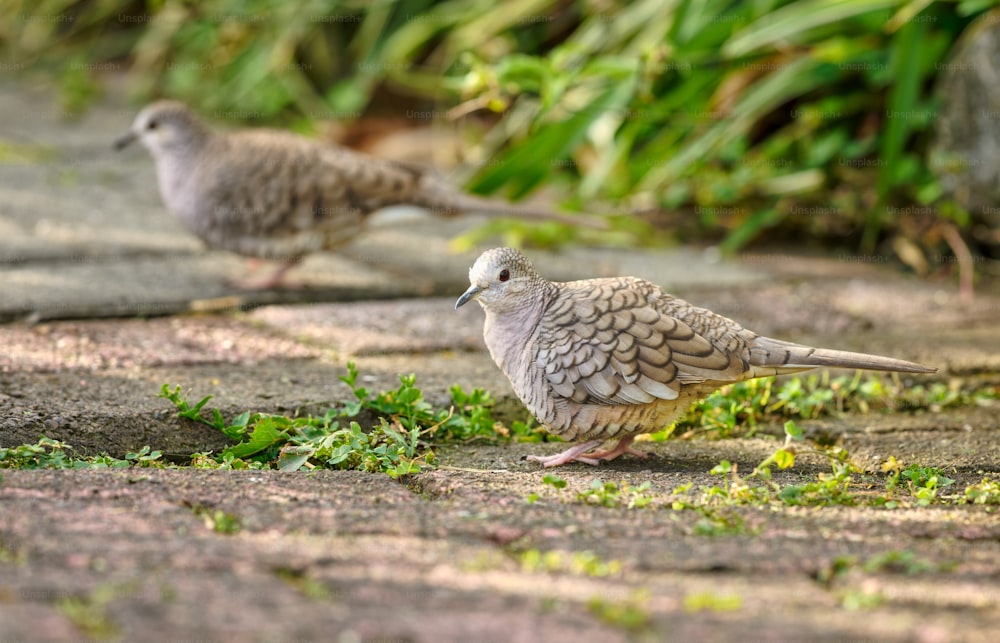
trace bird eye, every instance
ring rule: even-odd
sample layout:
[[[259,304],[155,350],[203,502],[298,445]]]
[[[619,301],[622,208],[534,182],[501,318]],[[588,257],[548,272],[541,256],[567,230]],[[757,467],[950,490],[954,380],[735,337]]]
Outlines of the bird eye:
[[[510,277],[510,275],[509,270],[505,269],[504,269],[500,271],[499,276],[499,281],[504,282],[508,281]]]
[[[152,120],[147,123],[147,129],[152,130],[156,129],[158,125],[157,121],[153,120]]]

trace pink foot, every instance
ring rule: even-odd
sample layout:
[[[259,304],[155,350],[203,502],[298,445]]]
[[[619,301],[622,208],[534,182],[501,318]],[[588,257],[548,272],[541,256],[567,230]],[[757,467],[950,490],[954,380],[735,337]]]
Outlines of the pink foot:
[[[285,279],[286,273],[292,268],[299,263],[300,259],[293,259],[282,264],[271,274],[266,277],[257,279],[250,277],[226,280],[230,286],[246,290],[268,290],[280,288],[288,290],[298,290],[303,288],[303,284]],[[259,259],[251,258],[248,265],[253,270],[262,263]]]
[[[226,280],[226,284],[234,288],[247,291],[261,291],[282,289],[283,290],[301,290],[305,288],[304,284],[296,281],[279,278],[275,278],[272,276],[263,279],[243,278]]]
[[[626,453],[644,458],[648,455],[630,447],[636,436],[627,436],[621,439],[616,446],[609,450],[587,452],[591,449],[601,444],[602,440],[592,440],[572,447],[558,454],[550,456],[528,456],[527,459],[541,463],[543,467],[554,467],[573,462],[579,462],[595,466],[603,462],[612,460]]]
[[[593,440],[580,444],[576,445],[558,454],[547,456],[527,456],[528,460],[541,463],[543,467],[551,467],[560,466],[574,461],[597,466],[601,461],[582,455],[584,452],[601,444],[601,440]]]
[[[635,436],[629,436],[621,438],[617,445],[610,450],[590,452],[585,454],[587,458],[606,461],[612,460],[626,453],[642,458],[646,458],[648,453],[638,451],[630,446],[635,441]]]

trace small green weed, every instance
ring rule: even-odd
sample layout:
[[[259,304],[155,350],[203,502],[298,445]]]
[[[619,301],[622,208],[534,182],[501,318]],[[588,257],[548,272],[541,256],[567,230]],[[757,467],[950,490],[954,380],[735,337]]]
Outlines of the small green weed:
[[[839,596],[841,606],[848,611],[854,611],[872,609],[877,607],[885,603],[886,598],[881,592],[876,589],[858,588],[851,588],[840,593]]]
[[[275,468],[286,471],[317,468],[359,469],[386,473],[393,478],[418,472],[434,463],[435,457],[429,444],[446,442],[502,439],[490,412],[493,399],[479,388],[468,393],[456,385],[451,390],[453,405],[450,409],[436,409],[424,399],[413,374],[401,376],[398,389],[373,394],[358,383],[358,370],[352,362],[347,364],[348,373],[340,379],[351,389],[355,399],[329,411],[321,417],[291,417],[245,412],[228,424],[216,408],[208,420],[202,410],[211,398],[207,396],[192,406],[182,397],[180,388],[164,385],[160,395],[178,407],[178,415],[209,425],[238,442],[217,455],[199,453],[192,456],[194,466],[214,468]],[[365,411],[379,415],[379,424],[366,429],[353,419]]]
[[[325,584],[306,575],[302,570],[283,567],[275,570],[275,575],[306,597],[315,600],[328,600],[332,595],[330,588]]]
[[[672,508],[680,509],[744,505],[759,505],[777,501],[792,505],[809,505],[854,504],[854,498],[848,491],[853,475],[857,470],[850,462],[847,452],[842,449],[814,450],[830,459],[833,472],[818,474],[816,480],[801,484],[782,486],[772,481],[771,468],[787,469],[794,466],[796,453],[793,443],[802,440],[802,432],[791,420],[785,423],[785,442],[764,460],[745,478],[739,476],[736,465],[724,460],[714,467],[709,473],[727,478],[725,485],[703,486],[698,497],[691,497],[691,484],[676,489]],[[753,484],[751,480],[761,480],[764,484]]]
[[[743,602],[741,596],[737,594],[718,594],[711,592],[698,592],[685,595],[683,602],[685,611],[690,612],[708,611],[717,612],[726,612],[739,610],[742,606]]]
[[[848,462],[833,463],[833,471],[829,473],[819,473],[816,480],[801,484],[784,486],[778,493],[778,498],[787,505],[826,506],[838,505],[843,506],[852,506],[858,503],[857,497],[851,492],[852,474],[857,470]]]
[[[604,482],[595,478],[589,488],[577,494],[577,500],[585,504],[598,505],[609,507],[645,508],[652,503],[653,497],[645,493],[650,489],[650,482],[646,481],[637,487],[633,488],[624,480],[619,484],[612,482]]]
[[[913,575],[930,572],[939,571],[942,567],[934,563],[910,550],[893,550],[875,555],[868,559],[861,567],[866,573],[887,573]]]
[[[559,492],[567,486],[567,482],[563,479],[551,473],[546,473],[542,479],[543,484],[550,486]],[[528,504],[537,502],[541,496],[535,492],[531,492],[527,498]]]
[[[237,515],[223,512],[220,509],[210,513],[207,512],[202,515],[207,526],[217,533],[224,534],[234,534],[240,531],[241,527],[241,521]]]
[[[608,624],[634,633],[645,629],[650,626],[651,618],[648,608],[650,594],[648,590],[639,589],[633,592],[624,600],[613,601],[601,596],[595,596],[588,600],[587,609],[599,619]]]
[[[969,486],[965,489],[964,498],[967,502],[974,504],[995,505],[1000,504],[1000,482],[994,481],[985,476],[981,482]]]
[[[881,466],[888,475],[886,482],[886,490],[891,494],[903,487],[917,500],[917,505],[926,506],[937,500],[942,487],[946,487],[954,484],[954,480],[945,476],[941,470],[934,467],[925,467],[914,464],[904,467],[892,455],[887,462]]]
[[[567,486],[567,482],[563,479],[555,475],[551,474],[545,474],[542,479],[542,482],[547,485],[551,486],[557,490],[561,490]]]
[[[829,590],[833,591],[844,608],[850,610],[869,609],[883,604],[886,598],[881,592],[865,583],[859,583],[859,576],[887,574],[916,575],[952,571],[957,566],[953,563],[936,563],[910,550],[889,550],[872,556],[863,562],[854,556],[839,556],[817,571],[816,580]]]
[[[66,469],[79,468],[72,456],[68,452],[73,448],[62,442],[42,436],[35,445],[26,444],[5,448],[0,448],[0,467],[14,469]]]
[[[617,560],[603,560],[596,554],[590,551],[571,552],[553,551],[542,552],[537,549],[528,549],[517,554],[523,571],[530,572],[566,573],[577,576],[600,577],[619,576],[622,571],[622,563]]]
[[[783,470],[794,466],[795,460],[795,451],[791,442],[803,441],[803,434],[801,430],[793,421],[789,420],[784,425],[785,439],[784,444],[756,467],[750,476],[771,480],[771,465]]]
[[[692,527],[692,531],[695,535],[712,537],[744,535],[751,533],[745,519],[731,508],[720,509],[706,506],[700,506],[693,509],[701,516]]]
[[[214,510],[200,503],[186,504],[195,516],[201,517],[206,527],[217,533],[231,535],[239,532],[242,527],[241,519],[236,515],[228,513],[221,510]]]
[[[167,465],[163,464],[161,452],[152,450],[147,446],[134,453],[127,453],[124,459],[118,459],[107,455],[87,456],[76,456],[72,454],[73,446],[60,441],[41,436],[35,444],[25,444],[7,448],[0,448],[0,468],[21,469],[60,469],[111,468],[122,469],[132,467],[148,467],[161,468]]]
[[[161,468],[165,465],[162,461],[162,452],[158,450],[153,450],[147,445],[137,452],[131,453],[126,453],[124,461],[133,466],[142,467],[152,467]]]
[[[110,640],[118,638],[120,634],[119,626],[111,617],[108,606],[112,601],[121,596],[132,593],[128,588],[111,585],[103,585],[96,588],[86,595],[77,597],[69,597],[60,599],[55,603],[56,610],[83,632],[87,638],[95,640]]]
[[[654,500],[654,496],[647,493],[650,489],[651,483],[647,481],[634,488],[625,480],[619,483],[611,482],[604,482],[599,479],[593,479],[588,488],[576,493],[575,499],[578,503],[608,507],[623,507],[631,509],[639,509],[651,506]],[[569,486],[564,479],[547,472],[542,479],[542,483],[560,492]],[[541,494],[533,492],[527,497],[527,502],[533,503],[540,499]]]
[[[837,556],[828,564],[817,570],[816,575],[816,580],[822,584],[829,590],[836,581],[846,575],[857,566],[857,559],[852,556]]]

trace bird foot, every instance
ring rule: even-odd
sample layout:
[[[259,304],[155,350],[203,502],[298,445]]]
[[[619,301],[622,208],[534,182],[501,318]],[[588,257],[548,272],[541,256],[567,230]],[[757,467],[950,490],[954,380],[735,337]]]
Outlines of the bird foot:
[[[617,458],[622,455],[627,453],[642,458],[646,458],[648,454],[637,450],[631,447],[636,436],[628,436],[623,438],[611,449],[591,452],[584,454],[587,458],[604,461],[609,461]]]
[[[300,282],[272,275],[262,279],[245,278],[229,279],[225,281],[228,286],[242,290],[251,291],[261,291],[281,289],[284,290],[301,290],[305,288],[304,284]]]
[[[594,440],[574,446],[558,454],[550,456],[527,456],[528,460],[540,462],[545,468],[559,466],[572,462],[579,462],[595,466],[614,459],[626,453],[642,458],[646,458],[648,454],[630,447],[636,436],[628,436],[623,438],[611,449],[600,451],[588,451],[601,444],[602,440]]]
[[[527,460],[539,462],[545,468],[559,466],[572,462],[579,462],[595,466],[599,465],[600,461],[582,454],[587,451],[601,444],[601,440],[592,440],[572,447],[558,454],[547,456],[537,456],[531,455],[527,456]]]
[[[286,278],[286,273],[300,261],[295,260],[286,262],[281,265],[269,275],[262,278],[246,277],[227,280],[227,285],[243,290],[249,290],[258,291],[278,289],[291,290],[301,290],[305,286],[300,282]],[[259,259],[251,258],[248,263],[251,271],[255,270],[261,263]]]

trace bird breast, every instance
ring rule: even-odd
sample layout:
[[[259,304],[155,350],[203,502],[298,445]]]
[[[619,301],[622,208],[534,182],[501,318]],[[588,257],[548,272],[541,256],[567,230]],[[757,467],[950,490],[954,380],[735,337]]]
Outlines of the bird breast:
[[[156,167],[158,183],[161,195],[168,209],[189,231],[200,235],[205,218],[200,216],[199,208],[201,203],[198,181],[199,168],[193,157],[172,155],[163,155],[156,158]]]

